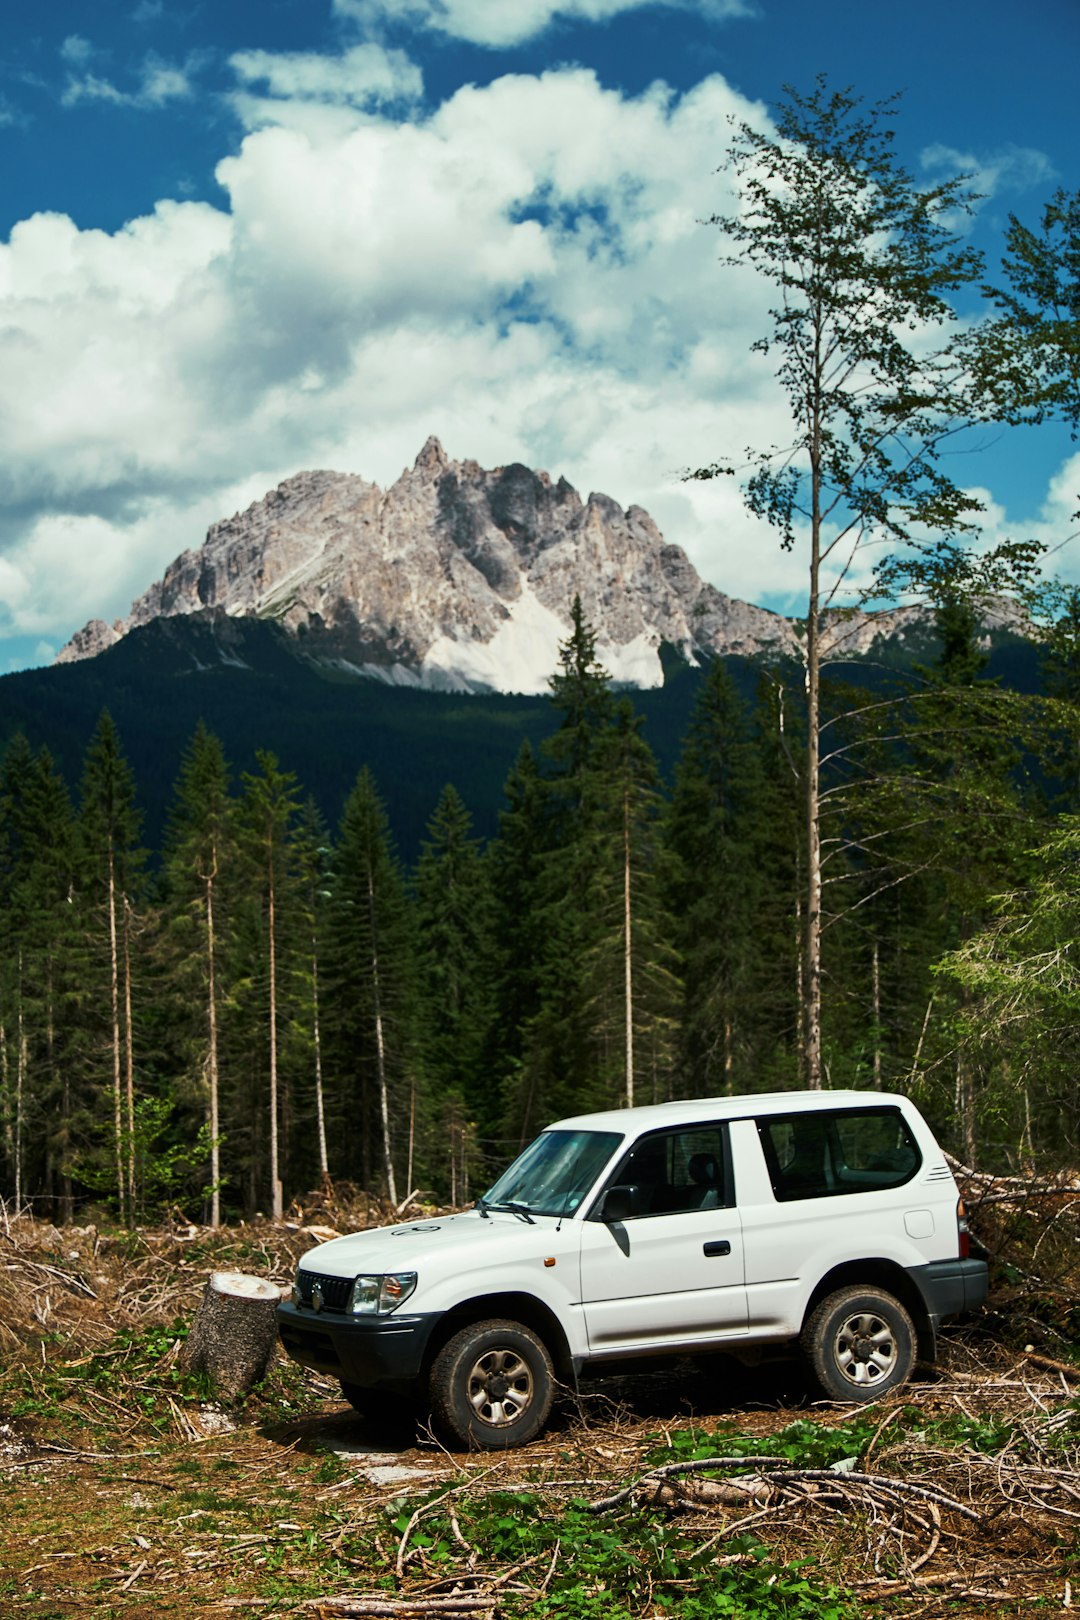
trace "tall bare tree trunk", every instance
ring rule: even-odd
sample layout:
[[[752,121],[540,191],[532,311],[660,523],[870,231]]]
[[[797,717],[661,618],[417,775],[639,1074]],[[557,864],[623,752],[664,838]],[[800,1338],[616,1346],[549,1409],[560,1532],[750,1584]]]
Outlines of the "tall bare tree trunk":
[[[16,1214],[21,1210],[23,1197],[23,1168],[24,1108],[28,1062],[28,1040],[25,1025],[20,985],[20,999],[18,1021],[18,1052],[15,1109],[15,1191]]]
[[[123,1143],[122,1045],[120,1024],[119,953],[116,907],[116,890],[113,852],[110,848],[108,859],[108,905],[110,948],[110,974],[112,1037],[115,1162],[119,1214],[121,1221],[127,1220],[126,1182]]]
[[[962,1051],[957,1058],[955,1089],[955,1106],[964,1152],[964,1162],[970,1167],[975,1167],[977,1151],[976,1146],[974,1097],[974,1086],[971,1072]]]
[[[136,1140],[135,1133],[132,995],[130,949],[130,928],[131,910],[126,893],[123,897],[123,931],[124,1024],[126,1102],[128,1202],[133,1217],[136,1209]]]
[[[217,870],[216,850],[215,848],[210,871],[205,875],[206,901],[207,967],[208,973],[207,996],[208,1036],[207,1068],[209,1092],[209,1106],[211,1201],[210,1217],[212,1227],[219,1227],[221,1218],[220,1203],[220,1145],[218,1041],[216,997],[216,941],[214,911],[214,882]]]
[[[9,1051],[6,1025],[0,1022],[0,1092],[0,1108],[2,1108],[3,1134],[6,1157],[10,1166],[14,1167],[14,1138],[12,1100],[10,1090]]]
[[[874,1048],[873,1053],[873,1078],[875,1088],[880,1090],[882,1083],[881,1020],[880,953],[879,941],[875,938],[872,949],[872,1007]]]
[[[452,1207],[456,1207],[458,1200],[457,1177],[457,1144],[456,1113],[451,1115],[448,1124],[448,1131],[450,1154],[450,1201]]]
[[[628,783],[624,788],[624,965],[626,1106],[634,1107],[634,1025],[631,890],[629,788]]]
[[[318,945],[317,936],[312,937],[312,1008],[316,1115],[320,1177],[324,1186],[329,1183],[328,1156],[326,1135],[321,1048],[321,1035],[318,974]]]
[[[821,519],[821,467],[822,437],[820,413],[821,367],[821,339],[819,330],[815,343],[813,387],[815,398],[811,419],[811,482],[812,486],[809,588],[806,629],[807,750],[806,761],[807,904],[805,924],[804,1015],[804,1059],[807,1088],[821,1089],[821,916],[822,894],[820,805],[820,615]]]
[[[914,1081],[917,1075],[933,1006],[933,997],[929,997],[927,1006],[912,1062],[909,1080]]]
[[[71,1091],[68,1065],[64,1063],[61,1080],[59,1151],[60,1212],[61,1224],[68,1224],[74,1219],[74,1203],[70,1161],[71,1133]],[[55,975],[55,963],[51,954],[47,960],[46,983],[46,1051],[50,1090],[54,1087],[56,1078]]]
[[[273,854],[271,848],[268,875],[268,927],[270,1090],[270,1163],[272,1206],[272,1217],[279,1221],[283,1213],[283,1197],[279,1169],[277,1037],[276,952],[275,886],[273,864]]]
[[[367,869],[368,898],[372,945],[371,967],[377,1073],[384,1173],[389,1200],[396,1205],[398,1199],[392,1155],[387,1066],[384,1034],[380,969],[377,940],[374,876],[370,863]]]
[[[803,906],[801,894],[797,894],[795,904],[795,923],[798,946],[795,955],[796,1003],[798,1009],[799,1047],[800,1066],[805,1068],[805,1049],[803,1019],[804,999],[804,949],[805,935],[803,925]]]
[[[410,1196],[414,1189],[415,1116],[416,1106],[416,1082],[414,1074],[410,1082],[410,1104],[408,1150],[407,1161],[406,1196]]]

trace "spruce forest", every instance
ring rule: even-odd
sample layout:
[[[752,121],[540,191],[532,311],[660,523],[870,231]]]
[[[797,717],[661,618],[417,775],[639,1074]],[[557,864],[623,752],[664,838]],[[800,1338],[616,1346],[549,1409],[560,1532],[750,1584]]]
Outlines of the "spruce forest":
[[[1042,579],[1036,545],[979,545],[979,501],[950,479],[945,451],[977,424],[1080,422],[1080,198],[1054,197],[1036,229],[1012,220],[996,287],[955,227],[972,200],[963,177],[923,191],[897,165],[890,148],[891,102],[869,108],[820,82],[808,95],[787,91],[775,139],[743,126],[727,156],[743,198],[738,216],[713,219],[735,265],[773,283],[778,307],[752,347],[771,355],[791,413],[791,443],[689,472],[688,477],[740,476],[748,506],[808,563],[803,668],[762,668],[756,701],[746,704],[719,658],[708,667],[674,773],[662,780],[630,695],[614,690],[579,602],[551,682],[551,730],[538,752],[524,745],[507,777],[498,834],[483,846],[472,830],[466,782],[445,785],[411,871],[395,855],[380,782],[362,768],[336,827],[327,827],[303,783],[267,751],[237,780],[212,730],[198,728],[180,762],[163,847],[143,849],[135,782],[110,714],[102,713],[76,785],[62,780],[46,748],[17,735],[0,767],[0,1145],[3,1197],[60,1221],[96,1202],[128,1222],[171,1208],[214,1225],[238,1213],[276,1215],[322,1182],[348,1181],[403,1208],[414,1196],[460,1204],[549,1120],[599,1107],[802,1086],[895,1088],[914,1094],[945,1143],[970,1166],[1000,1169],[1075,1162],[1080,822],[1080,592]],[[862,606],[921,600],[935,633],[927,656],[845,685],[842,626],[856,578]],[[1043,660],[1040,695],[1027,697],[988,678],[980,625],[986,603],[1005,600],[1022,616]],[[991,313],[958,323],[954,295],[967,288]]]
[[[329,831],[300,783],[269,754],[236,782],[215,736],[200,726],[181,760],[163,849],[143,850],[134,781],[107,711],[89,743],[75,800],[47,754],[17,737],[1,765],[4,936],[0,1060],[4,1197],[61,1220],[95,1202],[130,1220],[177,1208],[198,1220],[277,1212],[330,1177],[382,1193],[397,1205],[414,1193],[458,1204],[551,1118],[599,1107],[805,1084],[800,906],[805,864],[795,693],[764,669],[756,705],[743,701],[720,659],[706,671],[673,782],[662,782],[630,697],[612,690],[580,611],[551,686],[551,732],[538,754],[525,744],[507,778],[499,835],[481,848],[461,792],[447,784],[411,872],[396,858],[378,782],[361,770],[337,828]],[[1080,695],[1024,700],[982,677],[975,619],[942,614],[938,659],[886,696],[828,688],[838,735],[857,743],[826,776],[823,1064],[825,1085],[896,1088],[914,1093],[950,1145],[972,1162],[1002,1168],[1070,1156],[1075,1149],[1073,971]],[[1047,682],[1067,688],[1068,660],[1048,654]]]

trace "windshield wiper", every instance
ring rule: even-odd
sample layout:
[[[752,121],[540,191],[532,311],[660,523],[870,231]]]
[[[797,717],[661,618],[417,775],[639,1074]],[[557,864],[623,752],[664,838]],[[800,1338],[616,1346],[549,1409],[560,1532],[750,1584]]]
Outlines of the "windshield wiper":
[[[482,1218],[489,1219],[488,1209],[484,1197],[482,1196],[477,1198],[475,1206]]]
[[[536,1224],[528,1206],[520,1202],[508,1200],[487,1205],[488,1209],[499,1211],[507,1211],[523,1217],[528,1224]]]

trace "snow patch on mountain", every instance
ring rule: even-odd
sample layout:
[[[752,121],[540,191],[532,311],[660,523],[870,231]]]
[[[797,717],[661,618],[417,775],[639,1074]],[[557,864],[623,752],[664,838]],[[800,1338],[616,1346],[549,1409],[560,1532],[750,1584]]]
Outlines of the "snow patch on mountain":
[[[567,637],[566,623],[550,608],[544,605],[526,582],[508,608],[506,617],[489,641],[483,642],[462,639],[460,631],[437,638],[426,655],[421,668],[428,684],[443,685],[452,690],[490,690],[534,694],[545,693],[551,675],[558,663],[559,643]]]

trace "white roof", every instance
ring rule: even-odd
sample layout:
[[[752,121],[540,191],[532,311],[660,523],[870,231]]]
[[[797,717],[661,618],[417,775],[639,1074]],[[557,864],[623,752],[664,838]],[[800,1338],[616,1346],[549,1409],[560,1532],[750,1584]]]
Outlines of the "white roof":
[[[687,1100],[579,1115],[554,1122],[548,1129],[566,1129],[608,1131],[635,1135],[669,1126],[688,1125],[721,1119],[741,1118],[835,1108],[910,1105],[902,1095],[874,1090],[802,1090],[738,1095]]]

